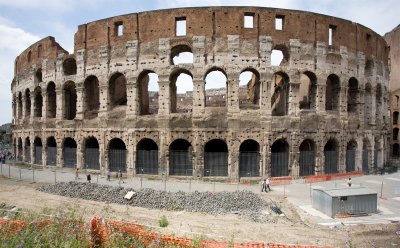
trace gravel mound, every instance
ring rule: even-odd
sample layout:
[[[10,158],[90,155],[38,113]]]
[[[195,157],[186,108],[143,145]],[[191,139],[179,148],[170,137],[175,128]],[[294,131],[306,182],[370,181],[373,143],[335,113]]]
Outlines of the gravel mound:
[[[233,213],[249,217],[252,221],[268,221],[263,211],[271,207],[268,203],[253,193],[249,191],[221,192],[217,193],[203,192],[196,191],[192,193],[159,191],[151,189],[134,190],[133,188],[127,188],[90,183],[72,182],[61,182],[54,185],[45,185],[38,188],[39,191],[74,198],[121,204],[128,204],[132,206],[155,209],[174,211],[200,212],[214,215],[221,214]],[[132,191],[136,192],[130,200],[123,199],[128,191]]]

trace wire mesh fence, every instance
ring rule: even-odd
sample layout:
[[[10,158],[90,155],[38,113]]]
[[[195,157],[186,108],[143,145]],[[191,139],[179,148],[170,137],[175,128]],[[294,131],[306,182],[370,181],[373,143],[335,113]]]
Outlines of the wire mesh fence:
[[[54,166],[56,165],[57,159],[57,148],[55,147],[48,147],[47,150],[47,165]]]
[[[85,160],[84,164],[85,168],[89,169],[98,170],[100,169],[99,156],[99,149],[97,148],[86,148],[85,151]]]
[[[191,175],[193,174],[192,163],[192,158],[191,154],[187,151],[181,151],[175,150],[170,152],[169,157],[169,175],[186,176]]]
[[[350,172],[355,171],[356,155],[356,150],[347,150],[346,153],[346,172]]]
[[[25,162],[31,162],[30,146],[25,146]]]
[[[108,152],[109,166],[109,170],[112,172],[116,172],[120,171],[122,172],[126,172],[126,150],[118,149],[110,149]]]
[[[313,151],[300,151],[299,164],[299,175],[301,176],[305,176],[314,175],[315,173],[315,152]]]
[[[325,168],[324,170],[325,174],[337,173],[338,171],[338,155],[337,151],[324,151],[325,161]]]
[[[136,173],[139,174],[148,174],[157,175],[158,173],[158,150],[137,150],[136,155]]]
[[[271,153],[271,177],[278,177],[287,176],[289,175],[288,168],[288,155],[290,155],[286,152],[275,152]]]
[[[368,155],[369,157],[369,151],[365,149],[364,149],[362,153],[362,169],[364,173],[368,174],[369,172],[369,160]]]
[[[64,167],[71,168],[76,168],[77,160],[76,151],[78,150],[75,148],[65,147],[64,150]]]
[[[37,164],[42,164],[42,146],[35,146],[34,148],[35,156],[34,163]]]
[[[216,176],[228,176],[228,153],[226,152],[205,152],[204,161],[204,175],[205,177]]]
[[[239,177],[256,177],[260,176],[260,156],[258,152],[240,152],[239,157]]]

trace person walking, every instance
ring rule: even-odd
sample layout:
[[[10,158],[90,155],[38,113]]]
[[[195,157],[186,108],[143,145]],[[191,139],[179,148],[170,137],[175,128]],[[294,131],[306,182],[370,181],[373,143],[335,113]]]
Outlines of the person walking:
[[[267,192],[266,187],[266,179],[263,179],[262,183],[262,187],[261,192],[265,192],[263,191]]]
[[[118,172],[120,183],[122,181],[123,184],[124,182],[122,178],[122,174],[121,170],[119,170],[119,174]]]
[[[347,182],[349,187],[351,187],[352,183],[352,181],[350,177]]]
[[[87,180],[90,184],[91,182],[91,175],[89,174],[87,174]]]
[[[79,168],[76,168],[75,175],[75,180],[81,179],[79,177]]]
[[[109,169],[108,169],[106,173],[107,179],[107,181],[110,181],[111,175],[111,173]]]
[[[268,177],[265,182],[266,186],[266,193],[268,189],[269,192],[270,190],[271,192],[270,185],[270,177]]]

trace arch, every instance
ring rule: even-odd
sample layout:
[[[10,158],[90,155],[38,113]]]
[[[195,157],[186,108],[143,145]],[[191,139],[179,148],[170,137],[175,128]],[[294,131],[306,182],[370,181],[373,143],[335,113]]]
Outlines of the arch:
[[[25,117],[29,117],[31,114],[31,100],[30,91],[31,90],[27,89],[25,91]]]
[[[145,70],[140,73],[138,77],[137,84],[138,89],[137,91],[139,102],[139,114],[141,115],[158,114],[159,103],[158,94],[159,89],[158,82],[158,75],[153,71]]]
[[[287,142],[283,139],[279,139],[274,142],[271,147],[271,177],[277,177],[288,176],[289,174],[288,166],[289,150],[289,146]]]
[[[228,149],[227,145],[225,141],[220,139],[212,139],[205,144],[204,149],[204,177],[217,176],[228,176]]]
[[[393,125],[397,125],[398,123],[399,116],[399,112],[398,111],[394,111],[393,114]]]
[[[347,107],[347,111],[350,113],[357,113],[358,109],[359,96],[358,81],[356,78],[352,77],[349,79],[348,86],[348,92]]]
[[[77,67],[76,60],[73,58],[66,58],[63,62],[62,66],[63,68],[63,72],[65,76],[68,76],[77,74]]]
[[[23,101],[22,97],[22,94],[23,93],[19,92],[18,97],[18,111],[17,109],[18,114],[18,118],[22,118]]]
[[[37,81],[38,83],[39,81],[39,83],[43,81],[42,78],[42,69],[40,68],[38,68],[35,73],[35,77]]]
[[[23,148],[22,139],[20,136],[17,140],[17,144],[18,154],[17,159],[18,161],[22,161],[23,155]]]
[[[100,99],[99,82],[98,78],[96,76],[90,75],[92,76],[87,77],[84,82],[84,108],[85,118],[90,119],[96,118],[98,116],[98,112],[100,107]]]
[[[281,72],[276,72],[273,76],[273,90],[271,100],[271,104],[272,116],[283,116],[288,114],[289,106],[289,99],[290,83],[289,85],[290,80],[287,74],[283,72],[279,71]]]
[[[305,176],[314,175],[315,173],[315,148],[316,146],[314,141],[310,139],[305,139],[300,145],[299,149],[300,153],[299,158],[299,176]]]
[[[372,87],[370,83],[366,83],[365,87],[364,104],[364,121],[367,125],[368,124],[372,122],[372,104],[373,106],[372,99],[373,99],[372,92]]]
[[[338,144],[336,140],[332,139],[331,139],[325,144],[324,149],[324,156],[325,164],[324,173],[327,174],[337,173],[338,171]]]
[[[289,50],[287,46],[283,44],[276,44],[271,51],[271,66],[283,66],[289,61],[290,57]]]
[[[30,163],[31,161],[31,152],[30,148],[31,146],[30,142],[30,138],[28,137],[26,137],[25,140],[25,162]]]
[[[371,146],[369,140],[366,138],[364,138],[363,141],[362,162],[362,169],[365,174],[368,174],[369,172],[369,151],[371,148]]]
[[[57,159],[57,146],[56,141],[54,137],[55,136],[52,136],[47,138],[47,146],[46,144],[47,150],[47,165],[54,166],[56,165]]]
[[[117,106],[126,106],[127,104],[127,81],[125,76],[121,73],[117,72],[118,73],[113,74],[109,82],[109,91],[110,107],[113,108]]]
[[[63,144],[63,150],[64,162],[63,166],[65,167],[72,168],[76,168],[77,166],[77,145],[76,141],[72,138],[68,137],[69,138],[65,138]]]
[[[109,171],[114,172],[119,172],[117,171],[126,172],[127,168],[126,159],[127,153],[126,146],[123,140],[122,140],[118,138],[114,138],[112,139],[111,139],[108,145],[108,165]]]
[[[204,78],[205,84],[204,83],[205,97],[205,107],[227,107],[228,80],[227,75],[223,69],[218,67],[211,67],[206,73]]]
[[[34,93],[34,117],[42,117],[43,98],[42,95],[42,90],[39,86],[35,88]]]
[[[42,142],[40,138],[39,137],[35,137],[34,142],[34,163],[37,164],[42,164]]]
[[[393,141],[398,141],[399,128],[395,127],[397,128],[393,128]]]
[[[240,109],[259,109],[260,103],[260,93],[261,89],[260,76],[258,71],[252,68],[247,68],[240,73],[239,80],[239,105]]]
[[[352,140],[348,142],[346,149],[346,172],[350,172],[355,171],[356,167],[356,158],[357,142],[354,140]]]
[[[96,138],[94,137],[90,137],[85,140],[84,149],[85,149],[84,154],[84,165],[85,169],[89,169],[98,170],[100,169],[100,159],[99,161],[100,155],[99,148],[99,144]]]
[[[334,74],[332,74],[328,76],[326,83],[326,90],[325,99],[326,101],[325,106],[325,110],[328,111],[337,111],[339,110],[340,92],[340,80],[338,76]]]
[[[73,81],[69,81],[65,83],[63,88],[64,92],[64,118],[68,120],[73,120],[76,116],[76,110],[77,100],[76,87],[74,82]]]
[[[239,177],[256,177],[260,176],[260,146],[258,142],[252,139],[247,139],[241,143],[239,150]]]
[[[317,89],[317,78],[316,76],[313,72],[307,71],[300,75],[300,90],[299,94],[300,98],[299,103],[299,108],[302,109],[314,110],[316,109]]]
[[[392,146],[392,156],[398,158],[400,155],[400,145],[398,143],[394,143]]]
[[[192,148],[191,143],[184,139],[177,139],[172,142],[169,147],[169,175],[189,176],[193,175],[192,152]]]
[[[181,68],[172,72],[170,76],[170,105],[172,113],[181,112],[192,112],[193,104],[193,77],[190,71]]]
[[[57,104],[55,87],[55,83],[53,82],[49,82],[49,83],[47,86],[47,117],[50,118],[55,118],[56,116],[56,112],[57,108],[56,104]]]
[[[159,168],[158,162],[159,158],[158,157],[158,147],[156,143],[151,139],[145,138],[141,140],[137,143],[136,150],[136,173],[139,174],[148,174],[157,175],[158,173],[158,166]]]
[[[193,63],[193,53],[191,47],[187,45],[183,44],[179,44],[171,48],[170,59],[170,64],[173,65],[184,64],[188,64]]]

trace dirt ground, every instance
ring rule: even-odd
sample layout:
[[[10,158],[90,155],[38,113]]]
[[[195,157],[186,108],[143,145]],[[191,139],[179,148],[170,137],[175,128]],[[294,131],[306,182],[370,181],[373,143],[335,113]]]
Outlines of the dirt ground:
[[[313,245],[339,247],[345,247],[346,237],[346,227],[339,227],[331,228],[322,226],[312,222],[304,212],[298,211],[284,199],[278,198],[273,199],[285,214],[285,217],[275,216],[273,223],[257,223],[235,214],[220,215],[216,216],[199,213],[192,213],[181,211],[177,212],[154,210],[78,199],[73,199],[49,194],[37,191],[38,184],[33,184],[6,179],[0,177],[0,202],[26,210],[38,212],[58,211],[62,210],[66,212],[77,211],[85,218],[89,220],[94,216],[99,216],[112,219],[133,221],[158,231],[180,237],[188,237],[201,238],[210,240],[244,242],[253,241],[290,244]],[[400,247],[400,237],[395,232],[400,229],[400,224],[380,225],[358,225],[350,226],[350,235],[353,247]],[[158,221],[163,214],[167,217],[169,224],[167,228],[158,228]],[[268,195],[262,195],[267,199]]]

